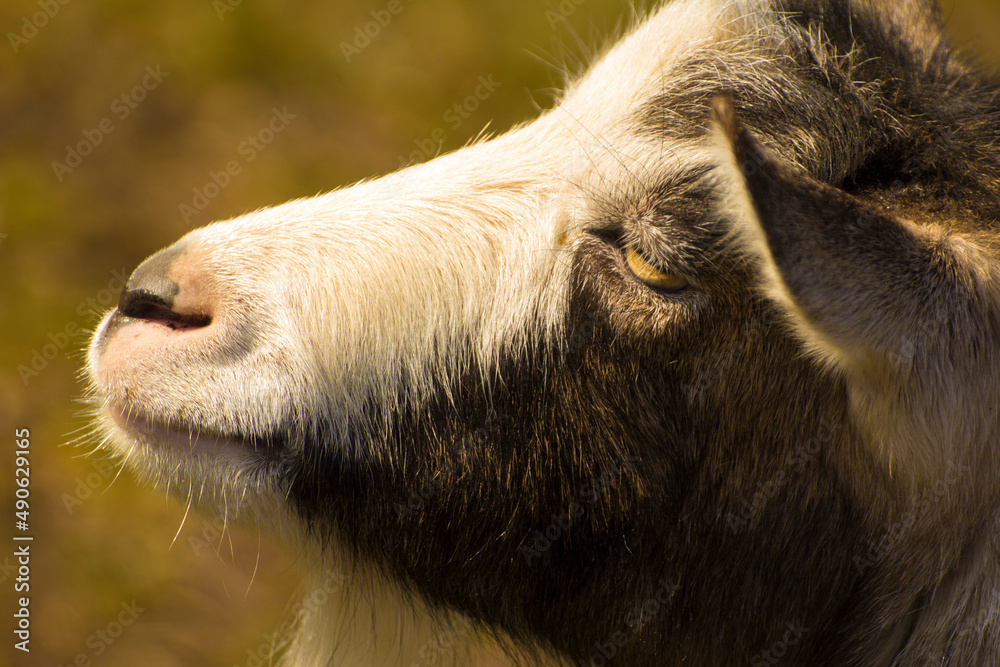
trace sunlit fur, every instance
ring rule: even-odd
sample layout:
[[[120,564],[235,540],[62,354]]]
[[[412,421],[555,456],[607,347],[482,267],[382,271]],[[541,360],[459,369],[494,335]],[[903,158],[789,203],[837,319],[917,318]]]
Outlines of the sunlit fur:
[[[679,0],[651,13],[569,87],[557,105],[531,123],[395,174],[200,228],[144,262],[94,336],[88,369],[105,444],[146,480],[213,514],[265,530],[293,548],[331,601],[305,605],[286,662],[295,665],[469,663],[499,650],[524,663],[662,665],[764,664],[791,624],[804,630],[784,649],[789,665],[990,665],[1000,650],[997,512],[1000,292],[996,228],[1000,197],[1000,87],[951,51],[932,0]],[[656,273],[678,279],[647,284]]]

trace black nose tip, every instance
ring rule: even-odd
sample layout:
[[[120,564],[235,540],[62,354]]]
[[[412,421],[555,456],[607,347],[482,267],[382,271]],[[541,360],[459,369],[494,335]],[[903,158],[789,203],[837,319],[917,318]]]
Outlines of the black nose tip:
[[[170,278],[170,268],[183,252],[183,247],[173,246],[154,255],[141,264],[128,279],[120,297],[118,309],[120,314],[132,318],[160,323],[174,330],[204,327],[211,323],[211,316],[204,312],[193,312],[190,303],[183,307],[178,306],[178,297],[181,293],[181,287]],[[190,293],[187,300],[191,301]]]
[[[175,299],[180,291],[179,286],[169,278],[169,268],[178,253],[171,247],[154,255],[141,264],[132,274],[124,287],[120,297],[118,309],[123,314],[130,317],[142,319],[160,319],[166,314],[171,313]]]

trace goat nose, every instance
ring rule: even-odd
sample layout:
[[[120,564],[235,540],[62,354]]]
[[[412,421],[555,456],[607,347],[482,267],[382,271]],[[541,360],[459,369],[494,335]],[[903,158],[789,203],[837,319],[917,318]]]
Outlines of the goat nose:
[[[180,290],[179,286],[169,278],[168,271],[173,258],[166,252],[160,252],[147,259],[132,274],[123,288],[119,303],[119,311],[130,317],[145,319],[150,310],[163,310],[170,311]]]
[[[170,278],[170,268],[181,252],[181,248],[168,248],[150,257],[135,270],[126,283],[120,296],[118,309],[121,314],[132,318],[160,322],[174,329],[208,325],[210,318],[204,315],[178,312],[178,297],[182,291],[180,285]]]

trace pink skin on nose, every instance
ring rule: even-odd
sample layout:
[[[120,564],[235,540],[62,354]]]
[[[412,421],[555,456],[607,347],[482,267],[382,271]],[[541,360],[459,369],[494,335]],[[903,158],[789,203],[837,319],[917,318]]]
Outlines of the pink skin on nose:
[[[175,257],[165,266],[167,278],[142,279],[143,266],[136,270],[126,289],[134,292],[131,299],[124,295],[115,318],[109,322],[103,348],[96,360],[94,368],[97,382],[105,392],[112,406],[119,406],[127,415],[137,390],[142,393],[143,376],[156,376],[154,369],[200,356],[217,346],[226,323],[226,313],[208,272],[188,252]],[[164,293],[163,285],[177,286],[167,296],[161,297],[150,285]]]

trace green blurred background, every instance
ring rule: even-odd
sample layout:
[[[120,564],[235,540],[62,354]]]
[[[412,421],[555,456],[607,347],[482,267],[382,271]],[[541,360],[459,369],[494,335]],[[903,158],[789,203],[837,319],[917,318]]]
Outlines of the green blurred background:
[[[127,274],[147,255],[199,225],[394,170],[409,159],[459,147],[485,127],[499,132],[547,107],[563,76],[547,63],[572,61],[614,30],[631,11],[624,1],[563,0],[510,0],[494,3],[448,0],[399,0],[401,9],[375,37],[344,48],[388,1],[324,1],[180,0],[164,3],[117,0],[5,0],[0,7],[0,155],[0,414],[1,491],[4,545],[12,529],[14,428],[32,429],[32,653],[18,654],[12,649],[13,547],[0,546],[1,665],[241,665],[291,613],[299,574],[293,558],[254,534],[237,531],[223,539],[214,522],[191,516],[174,543],[184,513],[181,504],[137,487],[127,474],[117,479],[82,447],[69,445],[85,425],[78,374],[87,332],[120,291],[119,273]],[[1000,1],[950,0],[946,7],[953,36],[995,69],[1000,62]],[[264,147],[244,143],[268,124],[276,108],[294,116]],[[475,91],[481,75],[501,84],[478,108],[452,109]],[[124,607],[134,602],[143,612],[112,642],[105,641]],[[87,156],[67,156],[67,146],[82,143]],[[218,176],[232,160],[240,172],[228,179]],[[224,187],[211,187],[213,172]]]

